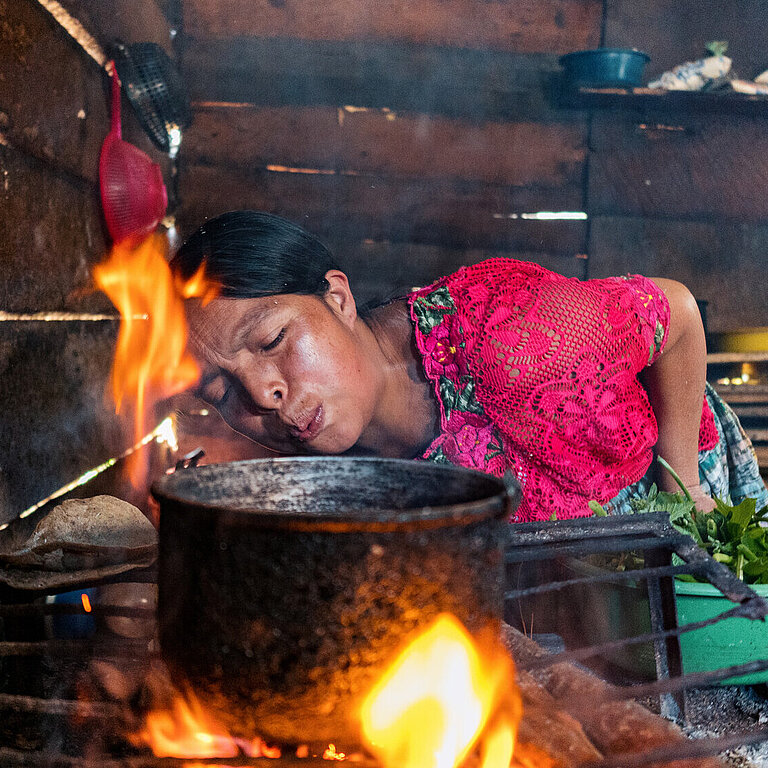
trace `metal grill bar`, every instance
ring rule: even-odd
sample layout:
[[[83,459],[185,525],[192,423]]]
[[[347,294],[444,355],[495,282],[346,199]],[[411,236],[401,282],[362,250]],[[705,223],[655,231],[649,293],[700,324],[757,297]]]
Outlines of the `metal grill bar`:
[[[670,576],[654,577],[647,579],[647,584],[652,632],[659,637],[654,638],[654,655],[658,678],[665,679],[682,675],[682,655],[677,634],[666,634],[666,627],[677,628],[677,618],[675,600],[674,583]],[[661,716],[681,723],[685,718],[685,696],[678,691],[660,696]],[[672,558],[671,551],[664,549],[644,552],[644,560],[650,568],[671,566]]]
[[[768,728],[753,730],[711,739],[694,739],[668,746],[653,749],[640,753],[625,753],[608,757],[601,760],[580,764],[579,768],[641,768],[648,765],[665,765],[687,760],[714,756],[733,748],[760,743],[768,740]]]
[[[684,565],[666,566],[611,572],[607,571],[594,575],[578,577],[566,580],[553,582],[523,589],[513,589],[505,592],[505,599],[508,600],[539,595],[562,590],[569,587],[602,583],[633,582],[642,581],[654,576],[672,576],[680,574],[697,574],[688,564]]]
[[[60,658],[137,658],[155,654],[148,650],[147,642],[142,641],[120,640],[101,641],[95,642],[87,640],[53,640],[34,642],[0,642],[0,658],[15,656],[50,656]]]
[[[0,765],[14,766],[18,768],[189,768],[190,764],[218,766],[252,766],[256,768],[274,768],[278,765],[282,768],[326,768],[334,763],[318,757],[299,758],[294,756],[286,756],[279,759],[262,757],[254,758],[244,756],[209,758],[160,758],[150,755],[119,758],[90,760],[59,755],[52,755],[41,752],[32,753],[0,747]],[[377,768],[377,763],[369,758],[363,758],[353,763],[356,768]]]
[[[634,551],[644,553],[647,567],[560,580],[521,589],[507,589],[507,599],[533,596],[574,586],[612,582],[644,582],[648,583],[652,632],[519,662],[519,668],[534,670],[560,663],[582,660],[630,645],[653,642],[657,648],[657,682],[613,688],[608,698],[622,700],[659,694],[668,714],[675,715],[672,695],[693,687],[768,669],[768,659],[692,675],[679,675],[679,660],[675,661],[678,636],[732,617],[761,619],[768,615],[768,604],[721,564],[713,560],[688,537],[676,531],[662,514],[524,524],[513,527],[505,558],[508,565],[571,556]],[[151,654],[145,641],[89,639],[68,641],[26,642],[0,642],[0,658],[20,657],[83,658],[145,658]],[[620,755],[592,763],[590,768],[629,768],[714,755],[729,748],[768,740],[768,728],[715,739],[695,740],[634,755]],[[90,760],[80,757],[0,748],[0,763],[30,768],[179,768],[190,765],[188,759],[158,758],[146,754]],[[671,614],[673,576],[689,572],[710,582],[735,604],[733,608],[711,619],[677,627],[673,609]],[[0,694],[0,712],[80,718],[90,722],[122,720],[126,710],[118,704]],[[311,768],[328,765],[328,760],[287,756],[280,759],[239,757],[229,758],[194,759],[196,764],[293,768]],[[80,605],[19,604],[0,606],[0,619],[84,614]],[[93,605],[93,615],[148,619],[154,615],[151,609]],[[374,768],[376,763],[367,757],[355,763],[362,768]],[[686,565],[671,565],[672,552],[682,558]]]
[[[743,606],[737,606],[732,609],[710,619],[690,623],[682,627],[675,627],[671,629],[650,632],[625,638],[550,655],[524,666],[527,669],[543,668],[554,664],[568,662],[578,662],[589,658],[632,645],[651,642],[655,640],[677,637],[681,634],[714,624],[724,619],[734,617],[743,617]]]
[[[45,699],[27,696],[0,693],[0,711],[20,713],[41,714],[66,717],[73,716],[80,718],[112,720],[121,716],[124,710],[120,706],[104,702],[95,702],[61,699]]]
[[[566,555],[588,555],[621,552],[668,549],[679,556],[695,569],[695,573],[715,586],[733,602],[741,602],[756,597],[755,593],[726,567],[712,558],[694,542],[692,538],[675,530],[670,524],[666,512],[634,515],[566,520],[553,522],[517,524],[511,534],[504,558],[508,564],[536,560],[547,560]]]
[[[663,716],[679,722],[685,719],[685,690],[694,683],[682,674],[679,635],[734,617],[764,620],[768,613],[768,604],[721,563],[716,562],[688,536],[675,530],[664,512],[648,514],[520,524],[511,531],[505,557],[507,565],[536,561],[550,561],[560,558],[624,552],[642,552],[647,567],[626,573],[608,571],[592,576],[558,580],[525,589],[507,590],[506,599],[513,599],[562,590],[572,586],[612,582],[646,581],[651,632],[570,650],[529,661],[524,667],[531,670],[565,662],[577,662],[643,643],[653,643],[657,680],[661,685],[653,691],[658,693]],[[691,573],[715,586],[724,596],[737,604],[734,608],[710,619],[677,627],[673,576],[685,572]],[[733,672],[717,670],[696,675],[696,684],[708,684],[734,676]],[[768,668],[767,660],[749,665],[751,672]],[[685,561],[685,567],[671,565],[673,552]],[[666,685],[671,678],[683,681],[678,685]]]

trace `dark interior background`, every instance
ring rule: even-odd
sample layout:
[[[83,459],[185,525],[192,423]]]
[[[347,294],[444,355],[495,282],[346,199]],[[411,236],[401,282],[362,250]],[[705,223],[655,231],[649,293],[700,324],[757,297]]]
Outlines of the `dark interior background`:
[[[382,297],[427,282],[466,263],[498,255],[535,261],[569,276],[588,277],[634,272],[682,279],[707,306],[708,326],[713,333],[768,324],[763,278],[768,231],[768,113],[758,107],[743,115],[724,109],[701,112],[678,102],[657,107],[621,103],[597,109],[561,106],[558,56],[570,51],[601,46],[638,48],[651,54],[646,80],[683,60],[699,57],[707,40],[728,40],[736,71],[749,79],[768,67],[764,36],[768,9],[762,0],[424,0],[401,4],[379,0],[111,0],[61,0],[102,45],[117,39],[160,43],[177,61],[192,99],[195,114],[180,151],[176,227],[182,238],[206,218],[232,208],[253,207],[285,215],[317,233],[333,248],[361,298]],[[90,269],[109,249],[97,193],[98,151],[108,129],[108,78],[36,0],[0,0],[0,312],[113,312],[107,300],[90,289]],[[125,447],[104,393],[117,327],[116,321],[27,322],[6,318],[0,327],[0,523]],[[169,184],[170,163],[150,144],[124,100],[123,134],[162,164]],[[586,213],[586,220],[534,220],[521,216],[542,211]]]

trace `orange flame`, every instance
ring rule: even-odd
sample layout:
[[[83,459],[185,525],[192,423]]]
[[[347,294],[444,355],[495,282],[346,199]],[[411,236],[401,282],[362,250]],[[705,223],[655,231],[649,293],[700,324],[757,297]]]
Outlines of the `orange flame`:
[[[367,696],[361,711],[362,734],[367,746],[383,768],[459,768],[468,757],[478,768],[553,768],[554,763],[548,755],[532,745],[515,743],[523,704],[515,682],[513,661],[491,630],[474,640],[455,617],[443,613],[402,652]],[[135,746],[149,746],[156,757],[170,757],[188,760],[230,758],[240,755],[271,758],[282,757],[280,748],[268,745],[258,737],[249,740],[233,737],[203,707],[190,690],[183,696],[163,673],[148,676],[149,689],[160,707],[147,714],[142,731],[130,737]],[[359,753],[347,755],[330,743],[321,756],[328,761],[356,761],[363,758]],[[311,757],[307,745],[296,748],[296,759]]]
[[[95,283],[110,299],[120,313],[121,322],[111,374],[111,390],[117,414],[123,412],[126,405],[132,410],[136,440],[147,432],[147,413],[158,400],[172,396],[194,384],[199,376],[198,366],[186,350],[187,328],[183,306],[183,297],[200,296],[206,304],[215,294],[217,286],[207,281],[201,270],[183,285],[175,282],[168,265],[166,240],[161,235],[152,235],[135,246],[127,241],[116,243],[107,260],[93,268]],[[142,466],[135,460],[130,468],[131,478],[137,486],[142,478]]]
[[[220,758],[235,757],[242,754],[252,757],[280,757],[280,749],[267,746],[259,737],[248,741],[232,737],[213,717],[208,714],[194,697],[190,695],[186,698],[176,696],[170,710],[154,710],[147,715],[143,730],[132,738],[134,743],[149,746],[156,757],[193,758]]]
[[[513,754],[518,723],[522,712],[522,704],[514,682],[512,660],[496,640],[485,643],[482,653],[461,623],[450,614],[443,614],[404,650],[366,698],[362,710],[362,729],[367,745],[385,768],[456,768],[475,747],[479,747],[482,768],[508,768]]]

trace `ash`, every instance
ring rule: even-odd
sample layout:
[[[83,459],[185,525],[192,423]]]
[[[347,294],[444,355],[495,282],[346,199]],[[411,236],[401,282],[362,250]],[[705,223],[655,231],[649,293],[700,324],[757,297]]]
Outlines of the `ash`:
[[[692,738],[713,738],[726,736],[738,732],[746,732],[757,726],[764,727],[768,722],[768,686],[764,685],[754,686],[718,686],[703,688],[695,688],[687,690],[687,723],[682,728],[685,733]],[[724,753],[723,757],[728,764],[742,768],[768,768],[768,741],[757,744],[739,747]]]

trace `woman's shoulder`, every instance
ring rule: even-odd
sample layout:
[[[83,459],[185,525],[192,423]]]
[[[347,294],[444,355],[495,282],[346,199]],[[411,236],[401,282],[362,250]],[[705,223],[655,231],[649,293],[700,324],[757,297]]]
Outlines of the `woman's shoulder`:
[[[448,283],[453,284],[484,283],[490,286],[507,284],[510,280],[549,281],[567,280],[568,278],[550,270],[537,263],[502,257],[496,257],[463,267],[456,272],[443,279]]]

